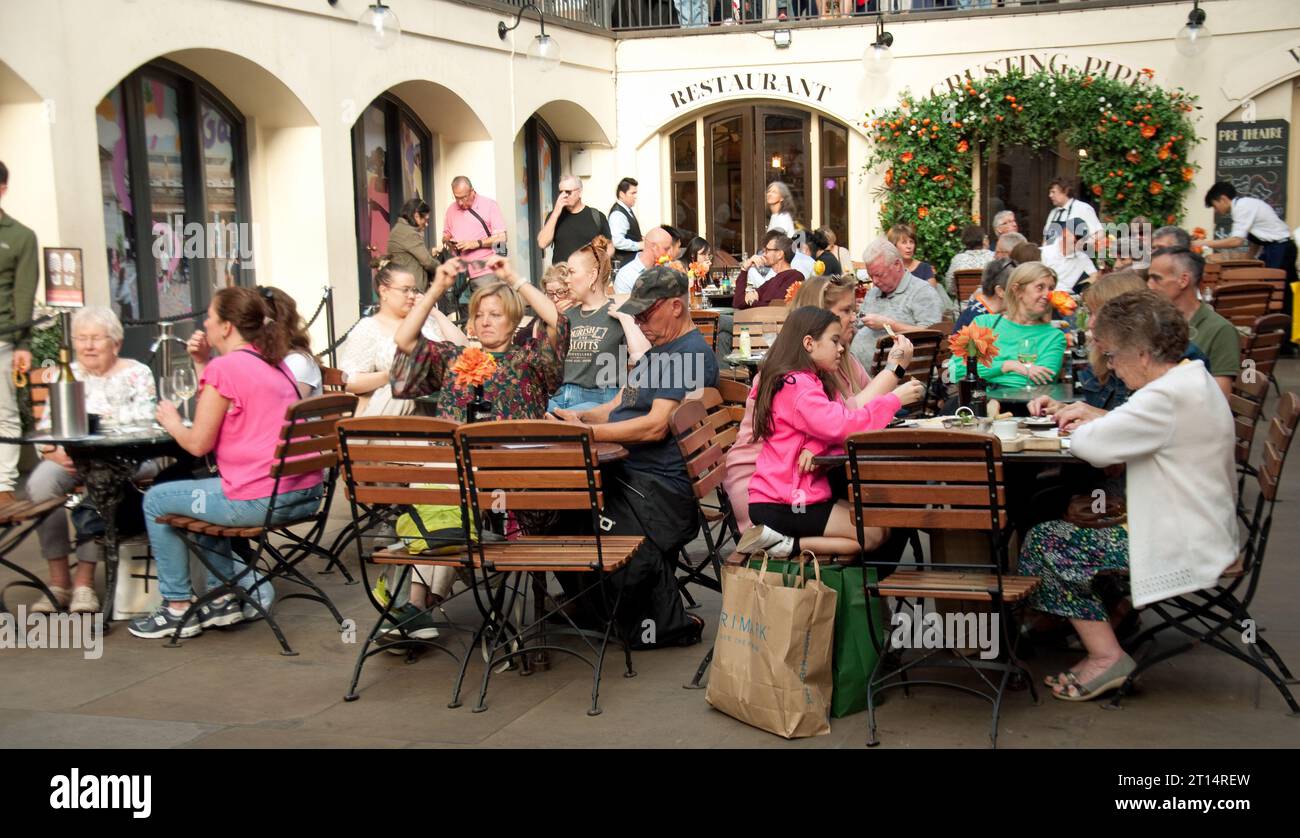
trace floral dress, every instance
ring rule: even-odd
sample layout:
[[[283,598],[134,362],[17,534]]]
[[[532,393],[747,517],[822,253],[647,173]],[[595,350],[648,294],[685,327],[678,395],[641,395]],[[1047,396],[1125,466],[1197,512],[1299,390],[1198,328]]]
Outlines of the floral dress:
[[[493,405],[495,419],[536,419],[544,417],[548,400],[563,382],[565,361],[569,345],[570,323],[566,317],[560,317],[553,332],[541,329],[541,336],[528,331],[504,352],[492,353],[498,362],[496,372],[483,384],[484,398]],[[423,340],[410,355],[397,350],[390,373],[394,398],[407,399],[437,393],[437,416],[459,422],[466,422],[468,405],[474,398],[473,388],[459,385],[450,369],[467,348],[447,342]]]

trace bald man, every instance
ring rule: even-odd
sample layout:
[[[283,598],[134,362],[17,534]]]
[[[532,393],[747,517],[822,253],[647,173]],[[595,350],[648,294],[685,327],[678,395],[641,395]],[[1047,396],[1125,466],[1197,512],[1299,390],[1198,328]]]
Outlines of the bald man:
[[[654,227],[643,236],[643,248],[637,256],[620,269],[615,277],[614,286],[616,294],[630,294],[637,279],[643,271],[655,265],[661,256],[670,253],[673,243],[671,235],[661,227]]]
[[[612,260],[614,252],[611,231],[606,216],[598,210],[585,204],[582,197],[583,185],[579,177],[567,173],[559,178],[559,193],[554,207],[537,237],[537,244],[542,250],[554,244],[550,262],[555,265],[565,262],[571,254],[589,243],[599,235],[611,240],[606,251]]]

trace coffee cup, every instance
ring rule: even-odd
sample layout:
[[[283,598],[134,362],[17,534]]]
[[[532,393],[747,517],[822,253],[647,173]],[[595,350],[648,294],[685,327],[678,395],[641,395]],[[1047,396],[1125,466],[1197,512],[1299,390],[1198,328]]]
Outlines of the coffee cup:
[[[1011,419],[1001,419],[993,422],[993,433],[1000,439],[1009,441],[1015,439],[1018,434],[1018,430],[1019,420],[1013,418]]]

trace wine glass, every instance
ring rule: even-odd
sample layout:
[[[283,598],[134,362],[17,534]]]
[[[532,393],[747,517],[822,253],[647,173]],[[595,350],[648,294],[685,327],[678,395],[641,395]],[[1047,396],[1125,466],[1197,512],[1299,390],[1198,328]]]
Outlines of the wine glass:
[[[1019,349],[1017,358],[1019,362],[1027,366],[1034,364],[1038,357],[1036,348],[1034,342],[1030,339],[1026,339],[1021,342]]]
[[[176,397],[180,400],[184,418],[183,422],[187,427],[191,426],[188,407],[188,399],[194,396],[197,390],[197,383],[194,371],[191,367],[176,367],[172,372],[170,381],[172,390]]]

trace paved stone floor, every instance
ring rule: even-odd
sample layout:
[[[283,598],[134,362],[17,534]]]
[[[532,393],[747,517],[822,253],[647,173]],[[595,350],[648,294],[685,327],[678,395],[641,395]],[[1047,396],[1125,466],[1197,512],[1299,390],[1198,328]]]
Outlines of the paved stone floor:
[[[834,721],[830,735],[789,743],[711,710],[700,691],[683,690],[706,646],[636,654],[637,678],[621,678],[617,657],[607,668],[601,691],[602,715],[588,718],[589,669],[561,656],[550,670],[525,677],[509,672],[492,677],[487,712],[471,713],[472,691],[482,673],[481,659],[471,664],[467,703],[457,710],[446,707],[455,668],[448,658],[431,655],[409,664],[397,656],[379,655],[366,666],[359,702],[343,702],[357,647],[345,643],[322,607],[301,600],[285,602],[277,613],[299,656],[283,658],[270,631],[260,623],[207,632],[175,649],[130,636],[121,624],[106,637],[102,658],[87,661],[79,650],[0,650],[0,747],[459,747],[463,746],[784,747],[862,747],[866,734],[865,713]],[[1050,700],[1033,707],[1026,692],[1009,694],[1002,714],[1001,747],[1271,747],[1300,745],[1300,718],[1290,718],[1279,694],[1251,669],[1212,650],[1199,649],[1154,668],[1122,711]],[[1294,668],[1300,669],[1299,573],[1300,529],[1295,511],[1300,494],[1300,462],[1291,462],[1285,475],[1262,586],[1254,610],[1270,641]],[[879,712],[883,747],[985,747],[989,705],[956,692],[932,689],[892,694]],[[374,616],[359,586],[345,586],[337,574],[318,578],[344,614],[366,628]],[[1031,663],[1037,676],[1071,662],[1074,655],[1063,652],[1037,656]],[[706,592],[699,596],[712,640],[719,596]],[[1288,361],[1279,370],[1285,388],[1300,386],[1300,362]],[[35,569],[39,563],[34,536],[19,551],[23,563]],[[450,611],[455,618],[471,619],[473,604],[465,600]],[[27,602],[27,592],[17,592],[13,601]],[[13,576],[0,571],[0,584]]]

